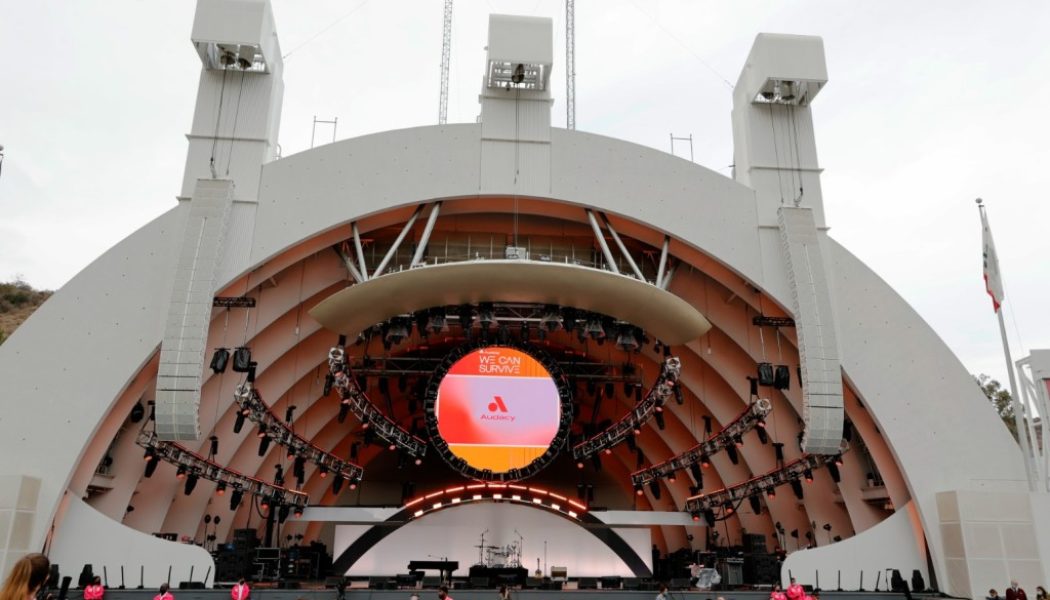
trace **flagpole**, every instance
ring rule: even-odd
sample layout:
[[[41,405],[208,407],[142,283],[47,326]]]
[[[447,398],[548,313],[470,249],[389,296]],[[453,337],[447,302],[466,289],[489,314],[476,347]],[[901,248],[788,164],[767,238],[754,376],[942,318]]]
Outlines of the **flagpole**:
[[[1036,482],[1033,474],[1034,464],[1034,458],[1031,452],[1022,408],[1018,398],[1016,380],[1001,305],[1005,298],[996,298],[993,294],[993,306],[997,316],[1009,380],[1011,404],[1018,440],[1023,456],[1025,469],[1030,491],[1036,491]],[[990,228],[987,223],[987,218],[982,201],[979,197],[976,201],[978,205],[982,220],[982,226],[985,230],[986,243],[992,246],[992,257],[985,255],[985,261],[992,260],[995,264],[995,271],[999,271],[997,254],[994,250],[994,244],[991,240]],[[987,255],[988,249],[986,245],[985,251]]]

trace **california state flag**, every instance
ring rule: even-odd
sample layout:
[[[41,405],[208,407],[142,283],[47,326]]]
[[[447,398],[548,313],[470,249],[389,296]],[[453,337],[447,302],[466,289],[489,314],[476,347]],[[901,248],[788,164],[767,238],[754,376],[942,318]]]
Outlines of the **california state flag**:
[[[992,299],[994,309],[997,313],[1004,298],[1002,278],[997,254],[985,211],[982,206],[980,211],[983,231],[983,273],[987,292]]]

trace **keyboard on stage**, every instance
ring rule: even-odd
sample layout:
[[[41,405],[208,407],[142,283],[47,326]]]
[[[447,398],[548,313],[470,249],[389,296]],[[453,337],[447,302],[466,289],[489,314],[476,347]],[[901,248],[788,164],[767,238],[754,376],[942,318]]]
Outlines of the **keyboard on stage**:
[[[442,572],[446,572],[450,574],[458,569],[459,565],[458,561],[446,561],[424,560],[412,560],[408,565],[408,571],[427,570],[437,570]]]

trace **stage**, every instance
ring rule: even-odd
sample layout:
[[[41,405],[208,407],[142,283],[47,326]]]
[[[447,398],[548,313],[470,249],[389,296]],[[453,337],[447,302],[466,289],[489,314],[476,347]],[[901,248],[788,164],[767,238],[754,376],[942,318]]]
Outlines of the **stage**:
[[[619,600],[651,600],[656,596],[656,591],[600,590],[566,590],[561,591],[547,590],[511,590],[511,597],[526,600],[558,600],[568,596],[584,599],[591,599],[613,597]],[[336,600],[337,594],[333,589],[317,590],[264,590],[252,589],[253,600]],[[704,600],[722,597],[728,600],[767,600],[770,593],[763,591],[670,591],[670,600]],[[414,591],[409,589],[391,590],[373,590],[365,588],[351,588],[346,590],[346,600],[404,600]],[[902,598],[903,594],[887,592],[821,592],[821,600],[895,600]],[[173,590],[176,600],[227,600],[230,590],[224,589],[208,590]],[[107,590],[105,600],[152,600],[157,590]],[[491,600],[495,595],[495,589],[475,590],[453,590],[448,594],[456,600]],[[424,600],[438,597],[435,589],[413,590]],[[935,594],[911,594],[914,599],[941,597]],[[71,597],[79,596],[79,592],[71,590]]]

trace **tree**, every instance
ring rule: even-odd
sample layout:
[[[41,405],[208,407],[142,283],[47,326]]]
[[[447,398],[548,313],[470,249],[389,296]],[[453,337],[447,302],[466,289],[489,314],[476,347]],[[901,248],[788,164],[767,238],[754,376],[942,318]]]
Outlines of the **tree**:
[[[993,406],[1007,428],[1016,440],[1018,439],[1012,399],[1009,391],[1003,388],[1001,384],[996,380],[985,374],[981,374],[975,377],[976,382]]]

